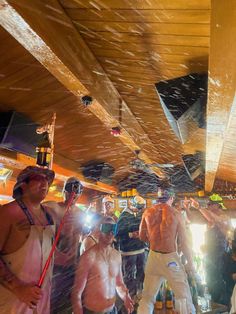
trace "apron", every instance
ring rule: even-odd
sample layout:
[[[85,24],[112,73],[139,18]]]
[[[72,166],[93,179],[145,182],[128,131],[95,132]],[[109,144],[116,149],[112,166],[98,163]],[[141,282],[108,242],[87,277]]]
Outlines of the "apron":
[[[49,214],[44,210],[48,223],[46,226],[38,226],[34,224],[34,221],[30,213],[24,204],[20,201],[17,202],[24,212],[30,224],[30,234],[23,246],[13,253],[1,256],[2,258],[11,272],[17,276],[21,280],[26,283],[33,283],[37,284],[44,266],[49,255],[52,245],[54,239],[55,227]],[[0,314],[50,314],[51,277],[52,273],[52,261],[42,286],[43,295],[37,305],[37,308],[32,310],[24,303],[19,300],[12,292],[0,285]]]

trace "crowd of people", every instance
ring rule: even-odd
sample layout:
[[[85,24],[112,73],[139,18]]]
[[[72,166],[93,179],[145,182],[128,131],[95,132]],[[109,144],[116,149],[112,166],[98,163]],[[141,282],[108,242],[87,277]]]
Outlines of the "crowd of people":
[[[75,204],[83,192],[83,186],[77,178],[71,177],[66,181],[63,192],[64,202],[43,202],[54,179],[54,171],[31,166],[24,169],[18,176],[13,191],[14,201],[2,206],[0,210],[0,314],[70,314],[123,314],[127,313],[152,314],[157,295],[163,281],[167,280],[175,295],[175,308],[178,313],[185,314],[196,313],[187,278],[196,276],[187,225],[191,220],[189,207],[196,207],[209,223],[206,238],[207,249],[205,258],[206,268],[206,279],[213,301],[224,303],[223,296],[227,294],[227,303],[233,290],[236,277],[236,244],[232,241],[232,253],[227,253],[227,239],[230,228],[229,220],[223,211],[222,199],[211,198],[207,209],[202,208],[196,200],[187,200],[181,205],[176,200],[173,191],[168,189],[160,190],[157,196],[156,203],[147,209],[145,201],[140,195],[130,198],[126,207],[118,218],[114,213],[113,199],[109,196],[105,196],[102,203],[103,207],[99,212],[92,214],[92,220],[89,232],[84,232],[85,214]],[[58,230],[62,230],[55,251],[42,285],[38,284],[44,266],[51,251]],[[227,279],[231,286],[224,289]],[[227,272],[223,272],[223,264],[227,265]],[[186,258],[183,264],[180,254]],[[63,219],[63,229],[60,224]],[[70,201],[70,208],[67,212]]]

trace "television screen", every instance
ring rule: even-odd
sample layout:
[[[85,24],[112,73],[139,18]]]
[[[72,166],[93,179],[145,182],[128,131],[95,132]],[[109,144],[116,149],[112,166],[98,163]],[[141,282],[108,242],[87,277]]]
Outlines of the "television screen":
[[[2,147],[14,151],[25,154],[32,157],[36,157],[36,148],[38,144],[42,141],[42,135],[37,134],[36,129],[40,126],[34,122],[24,115],[20,113],[13,111],[8,112],[0,112],[0,147]]]

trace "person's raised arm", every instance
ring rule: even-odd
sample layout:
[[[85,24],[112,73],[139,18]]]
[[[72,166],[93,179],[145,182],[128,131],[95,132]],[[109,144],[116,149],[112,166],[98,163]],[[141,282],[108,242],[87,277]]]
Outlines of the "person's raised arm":
[[[139,229],[139,238],[144,242],[149,242],[148,233],[147,225],[146,223],[145,216],[145,212],[142,217],[142,218]]]
[[[190,209],[191,205],[191,200],[188,200],[185,196],[185,200],[184,198],[182,205],[183,203],[183,209],[185,210],[187,217],[187,218],[189,222],[193,221],[194,217]]]
[[[213,224],[214,223],[214,219],[211,212],[207,209],[206,208],[202,208],[199,203],[200,202],[198,202],[192,198],[190,198],[190,202],[191,206],[195,208],[196,209],[198,209],[203,216],[208,222],[209,224]]]
[[[134,308],[133,307],[133,302],[130,296],[127,288],[124,283],[123,278],[121,267],[121,256],[118,257],[119,265],[119,272],[116,278],[116,289],[119,296],[124,302],[125,307],[128,313],[128,314],[133,312]]]
[[[233,231],[233,227],[231,224],[230,219],[221,209],[219,214],[215,214],[215,213],[205,208],[202,208],[199,204],[198,202],[191,198],[192,206],[199,210],[201,213],[203,215],[210,225],[217,225],[225,237],[228,238],[232,237]]]
[[[91,257],[92,259],[90,252],[87,251],[80,257],[76,272],[76,274],[73,288],[72,293],[72,297],[73,313],[76,314],[83,314],[82,297],[82,295],[86,285],[91,264]]]

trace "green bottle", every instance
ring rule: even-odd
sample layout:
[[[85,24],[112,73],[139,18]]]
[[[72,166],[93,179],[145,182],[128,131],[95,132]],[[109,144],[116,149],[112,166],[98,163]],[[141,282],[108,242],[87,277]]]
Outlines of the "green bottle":
[[[163,307],[163,295],[161,289],[160,289],[157,295],[155,304],[154,308],[155,306],[155,310],[161,310]]]
[[[165,303],[166,309],[173,309],[174,307],[174,298],[172,290],[171,291],[170,287],[167,287],[166,294]]]

